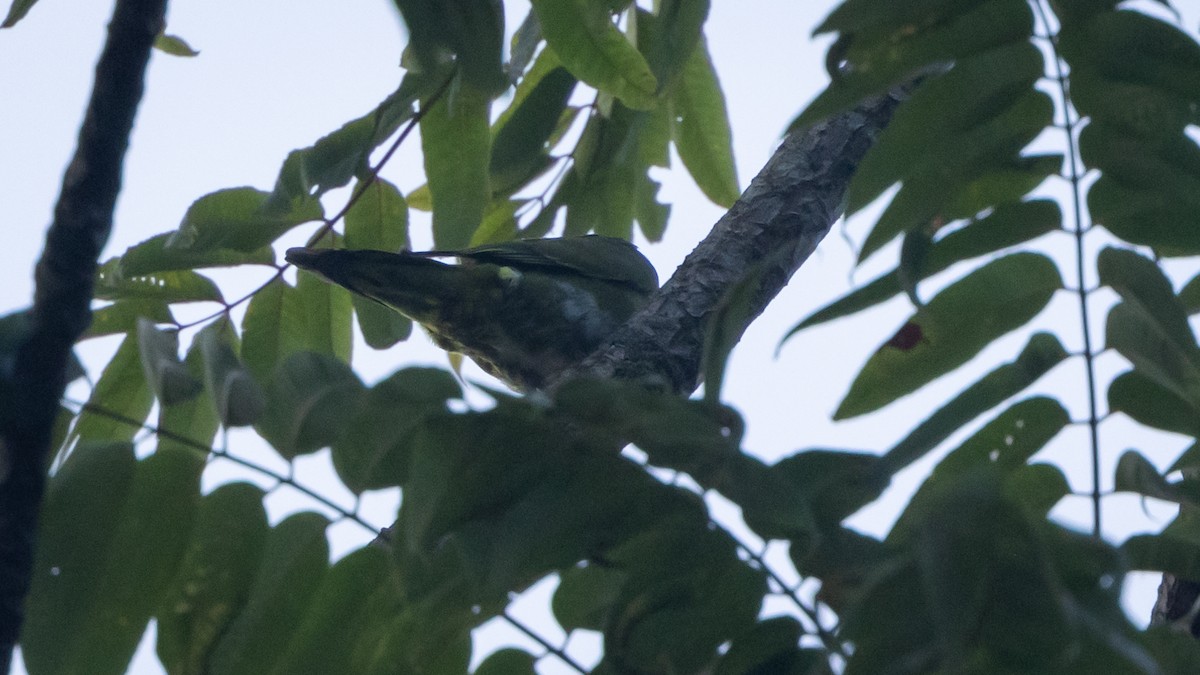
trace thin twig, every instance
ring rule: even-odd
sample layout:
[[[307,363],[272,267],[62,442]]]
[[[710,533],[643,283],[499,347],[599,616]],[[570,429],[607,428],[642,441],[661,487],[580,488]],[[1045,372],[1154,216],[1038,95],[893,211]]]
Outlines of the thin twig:
[[[500,616],[511,625],[544,648],[548,652],[579,673],[587,673],[587,669],[566,654],[565,649],[556,647],[551,644],[547,640],[513,616],[506,609],[501,612]]]

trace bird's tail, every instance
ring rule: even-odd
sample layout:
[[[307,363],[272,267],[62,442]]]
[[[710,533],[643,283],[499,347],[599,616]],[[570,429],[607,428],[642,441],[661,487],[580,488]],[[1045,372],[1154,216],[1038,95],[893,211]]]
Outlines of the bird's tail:
[[[288,262],[358,294],[386,305],[421,323],[433,318],[437,312],[461,286],[454,277],[462,271],[456,266],[409,254],[369,250],[291,248],[286,251],[285,258]]]

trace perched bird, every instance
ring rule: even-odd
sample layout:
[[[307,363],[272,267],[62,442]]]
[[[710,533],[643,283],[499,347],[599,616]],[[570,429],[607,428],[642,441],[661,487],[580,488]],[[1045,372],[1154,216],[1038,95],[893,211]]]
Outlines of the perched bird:
[[[291,248],[285,253],[288,262],[389,307],[422,324],[440,347],[467,355],[487,371],[521,392],[542,388],[552,377],[582,360],[643,305],[659,285],[654,267],[628,240],[590,235],[563,238],[521,240],[454,251],[402,252],[363,250]],[[458,265],[431,260],[436,257],[457,257]]]

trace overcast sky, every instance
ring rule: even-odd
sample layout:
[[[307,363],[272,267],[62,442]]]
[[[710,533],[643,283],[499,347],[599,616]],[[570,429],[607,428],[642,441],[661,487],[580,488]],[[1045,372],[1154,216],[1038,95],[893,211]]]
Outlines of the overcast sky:
[[[202,52],[192,60],[154,54],[146,96],[139,114],[106,258],[154,234],[174,228],[193,199],[219,188],[247,185],[269,190],[284,156],[367,111],[397,86],[404,31],[389,0],[337,3],[308,0],[258,0],[254,2],[172,3],[167,26]],[[745,448],[771,462],[805,447],[883,450],[904,436],[914,424],[996,364],[1014,357],[1030,331],[1022,331],[984,351],[972,367],[941,380],[863,420],[834,425],[828,420],[860,364],[904,321],[911,308],[900,298],[863,316],[800,334],[774,355],[783,333],[810,312],[894,264],[894,251],[876,256],[871,266],[850,276],[853,252],[840,223],[740,344],[733,357],[724,397],[748,419]],[[31,273],[74,140],[112,3],[42,0],[16,28],[0,32],[0,193],[8,236],[0,252],[0,312],[28,306],[32,294]],[[824,40],[810,40],[811,31],[833,4],[827,0],[800,3],[762,0],[715,1],[705,32],[730,106],[739,174],[743,189],[770,155],[789,120],[824,86]],[[683,171],[660,172],[665,185],[661,197],[673,206],[665,243],[641,246],[665,279],[722,213],[699,193]],[[385,352],[373,352],[359,341],[355,366],[368,382],[411,363],[446,364],[445,357],[421,337]],[[1104,454],[1112,462],[1126,447],[1138,447],[1164,467],[1186,442],[1179,437],[1138,432],[1121,418],[1105,421]],[[1119,542],[1131,533],[1161,528],[1171,514],[1165,507],[1142,508],[1133,496],[1114,496],[1105,501],[1106,535]],[[897,510],[940,454],[936,453],[898,476],[891,492],[852,521],[873,534],[885,534]],[[1080,494],[1091,490],[1084,428],[1068,428],[1040,458],[1059,462]],[[1058,368],[1034,389],[1058,394],[1077,420],[1086,416],[1077,359]],[[1056,330],[1069,350],[1080,344],[1076,304],[1062,292],[1032,325]],[[418,143],[413,139],[382,174],[407,191],[423,183]],[[1157,579],[1143,574],[1127,585],[1127,607],[1139,622],[1147,618]],[[348,496],[329,484],[327,455],[301,461],[298,476],[331,491],[349,505]],[[1087,500],[1075,497],[1054,512],[1063,522],[1090,529]],[[115,345],[112,340],[91,342],[82,350],[94,376]],[[394,493],[367,498],[365,506],[381,524],[395,511]],[[228,297],[236,297],[261,277],[216,275]],[[333,529],[337,552],[361,543],[366,534],[339,525]],[[269,504],[274,523],[298,504],[282,491]],[[1067,269],[1068,237],[1060,236],[1045,243]],[[133,673],[161,672],[145,645]],[[415,217],[414,245],[428,243],[427,218]],[[857,218],[847,227],[850,240],[861,241],[870,223]],[[1200,6],[1185,7],[1184,28],[1194,32],[1200,20]],[[1122,371],[1120,360],[1106,354],[1098,363],[1103,374]],[[509,1],[511,27],[525,14],[526,4]],[[934,281],[927,294],[969,268],[956,269]],[[347,196],[334,192],[327,201],[331,213]],[[213,470],[205,485],[232,474]],[[548,658],[539,665],[546,672],[558,672]],[[313,230],[308,226],[295,235],[300,240]],[[1104,311],[1094,322],[1099,337]]]

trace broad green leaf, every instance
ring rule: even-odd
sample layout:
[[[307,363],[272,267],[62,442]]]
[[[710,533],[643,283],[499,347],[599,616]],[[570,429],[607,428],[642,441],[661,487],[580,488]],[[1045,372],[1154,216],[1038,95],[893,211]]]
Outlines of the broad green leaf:
[[[957,61],[949,72],[925,81],[895,114],[856,170],[847,192],[846,214],[852,214],[871,202],[890,186],[902,180],[924,163],[946,164],[955,162],[955,157],[963,153],[962,136],[973,129],[983,127],[1003,111],[1010,110],[1020,98],[1029,96],[1034,83],[1042,76],[1044,66],[1041,52],[1029,42],[1017,42]]]
[[[434,241],[438,249],[451,249],[466,247],[479,224],[491,195],[488,174],[491,141],[489,127],[490,97],[470,85],[463,83],[426,112],[420,123],[422,146],[425,159],[425,168],[432,200]]]
[[[1167,199],[1161,189],[1140,187],[1126,184],[1103,173],[1089,188],[1087,200],[1088,211],[1096,222],[1127,242],[1159,248],[1174,255],[1194,255],[1200,252],[1200,198],[1190,192],[1173,192]],[[1178,145],[1188,145],[1188,151],[1194,151],[1200,158],[1200,151],[1191,140],[1185,140]]]
[[[182,451],[161,451],[138,463],[133,460],[132,447],[125,443],[81,445],[51,482],[44,507],[27,617],[22,636],[23,655],[30,673],[123,673],[152,614],[162,601],[184,550],[199,495],[199,477],[204,461],[198,454]]]
[[[1200,506],[1200,484],[1194,478],[1190,481],[1186,476],[1182,481],[1170,482],[1143,456],[1134,450],[1126,450],[1118,461],[1115,474],[1114,490],[1120,492],[1132,492],[1159,499],[1179,503],[1191,507]]]
[[[304,512],[289,517],[270,530],[265,539],[257,569],[244,605],[227,627],[212,651],[208,666],[209,672],[249,675],[267,673],[279,662],[310,609],[312,601],[328,571],[328,546],[325,534],[329,521],[316,513]]]
[[[229,483],[218,488],[200,500],[187,549],[182,558],[177,575],[167,592],[157,614],[157,655],[169,673],[183,675],[199,675],[210,672],[207,665],[213,649],[230,624],[243,608],[256,572],[259,568],[263,544],[269,530],[263,503],[264,494],[258,487],[245,483]]]
[[[91,324],[81,340],[113,334],[133,332],[137,327],[139,319],[146,319],[156,324],[174,324],[175,320],[166,302],[161,300],[122,300],[93,311]]]
[[[157,300],[170,303],[197,302],[205,301],[224,302],[219,289],[210,279],[190,270],[171,271],[128,277],[122,271],[119,259],[112,259],[101,265],[98,271],[94,291],[94,298],[105,300]]]
[[[1151,626],[1139,636],[1139,643],[1146,647],[1164,673],[1186,673],[1200,671],[1200,646],[1191,635],[1178,630],[1175,626],[1165,625]]]
[[[301,274],[297,276],[294,298],[304,319],[303,349],[329,355],[346,362],[350,361],[353,343],[352,336],[352,306],[349,292],[344,288],[327,282],[312,274]]]
[[[932,0],[900,4],[871,2],[867,0],[846,0],[836,7],[814,31],[814,35],[831,32],[853,32],[890,29],[903,34],[915,25],[931,25],[950,20],[972,8],[975,3],[970,0]]]
[[[12,0],[9,10],[4,20],[0,25],[0,28],[9,28],[13,26],[24,17],[36,2],[38,0]]]
[[[359,197],[346,213],[344,243],[348,249],[369,249],[396,252],[409,247],[407,205],[403,196],[393,184],[381,178],[377,178],[364,188],[360,183],[356,184],[356,192],[360,192]]]
[[[409,368],[395,373],[366,392],[361,407],[347,426],[345,433],[332,444],[332,462],[344,484],[356,494],[366,490],[402,485],[406,480],[413,436],[430,415],[447,410],[447,400],[460,398],[463,393],[452,375],[443,370],[428,368]]]
[[[201,392],[202,384],[191,375],[181,361],[178,354],[179,344],[177,331],[161,331],[148,319],[139,319],[136,331],[138,339],[139,354],[144,376],[162,405],[169,406],[189,400]]]
[[[1057,268],[1049,258],[1035,253],[1016,253],[991,262],[946,288],[912,316],[897,335],[880,347],[864,366],[834,415],[835,419],[844,419],[874,411],[915,390],[963,364],[996,339],[1026,323],[1042,310],[1062,283]]]
[[[262,389],[238,358],[236,352],[236,336],[228,322],[218,321],[200,330],[195,339],[203,356],[205,385],[212,398],[219,420],[227,427],[252,425],[261,416],[266,403]]]
[[[630,109],[614,101],[611,116],[593,115],[586,126],[576,147],[574,164],[560,184],[556,199],[561,195],[568,207],[565,228],[566,236],[581,235],[594,231],[599,234],[627,239],[631,237],[639,181],[643,179],[647,169],[640,154],[644,134],[653,129],[650,114]],[[546,212],[552,212],[556,206],[553,202],[546,207]]]
[[[1088,67],[1113,80],[1143,84],[1176,94],[1192,101],[1200,100],[1200,82],[1194,75],[1200,67],[1200,48],[1195,39],[1179,28],[1142,12],[1125,10],[1099,13],[1081,26],[1065,26],[1060,41],[1061,53],[1075,71],[1075,67]]]
[[[163,52],[174,56],[187,57],[192,57],[197,56],[200,52],[191,47],[185,40],[177,36],[164,33],[160,33],[155,39],[153,47]]]
[[[84,409],[78,418],[68,440],[77,438],[83,441],[131,441],[141,430],[140,424],[145,421],[153,403],[154,398],[141,369],[137,337],[130,332],[125,338],[106,366],[91,393],[87,402],[88,406],[122,417],[129,421],[114,419],[108,415]]]
[[[1033,463],[1018,467],[1007,476],[1005,482],[1005,491],[1007,496],[1037,518],[1046,518],[1051,510],[1064,498],[1073,493],[1071,486],[1060,468],[1051,464]]]
[[[993,0],[982,3],[968,3],[971,9],[937,24],[909,23],[893,28],[881,27],[862,33],[856,33],[845,56],[850,68],[811,103],[791,125],[792,129],[803,128],[851,107],[868,96],[880,93],[892,86],[911,79],[916,73],[929,70],[931,66],[988,51],[1002,45],[1028,40],[1033,33],[1033,16],[1028,4],[1015,0]],[[907,12],[909,5],[904,5],[899,12]]]
[[[1164,337],[1185,350],[1197,350],[1196,341],[1188,322],[1186,310],[1174,292],[1170,281],[1156,263],[1130,250],[1107,247],[1098,255],[1097,266],[1100,282],[1116,291],[1131,309],[1135,309],[1156,326]]]
[[[1187,98],[1153,85],[1110,79],[1085,62],[1072,67],[1070,74],[1070,90],[1072,103],[1081,116],[1118,128],[1137,137],[1166,142],[1177,142],[1183,139],[1183,131],[1192,118],[1191,105]]]
[[[732,137],[723,93],[709,55],[706,43],[702,38],[692,53],[671,93],[673,138],[681,159],[700,188],[711,201],[727,208],[735,202],[740,194],[732,149]]]
[[[555,618],[566,631],[580,629],[602,631],[606,628],[611,611],[628,576],[624,571],[610,567],[585,563],[560,573],[560,582],[554,593],[551,606]]]
[[[754,675],[760,673],[790,673],[811,672],[808,668],[815,668],[818,662],[815,654],[803,655],[798,646],[804,629],[794,617],[778,616],[760,621],[750,631],[735,638],[728,652],[724,654],[717,665],[714,675]]]
[[[472,236],[471,247],[510,241],[517,238],[518,228],[516,217],[516,212],[527,202],[515,200],[492,201],[479,227]]]
[[[1136,535],[1131,537],[1122,544],[1120,548],[1127,558],[1131,569],[1166,572],[1184,579],[1200,578],[1200,543],[1189,541],[1162,533],[1151,535]]]
[[[1105,326],[1106,344],[1129,360],[1137,371],[1151,378],[1158,384],[1171,390],[1176,396],[1188,401],[1200,401],[1200,350],[1194,345],[1179,345],[1174,336],[1166,333],[1161,325],[1137,305],[1127,301],[1116,304],[1110,311]]]
[[[984,255],[1031,240],[1061,227],[1061,211],[1056,203],[1047,199],[998,205],[987,217],[976,220],[934,242],[920,269],[920,279],[927,278],[946,269],[955,263]],[[790,330],[781,341],[781,344],[800,330],[858,312],[886,301],[902,291],[897,271],[893,270],[867,283],[809,316]]]
[[[635,209],[635,215],[641,232],[650,242],[658,242],[662,239],[672,206],[658,202],[658,193],[662,185],[646,175],[637,190]]]
[[[613,24],[609,12],[601,3],[590,0],[533,0],[532,4],[549,47],[557,54],[564,67],[579,79],[601,91],[615,96],[631,109],[648,109],[653,107],[658,83],[645,59]]]
[[[1030,90],[1017,97],[1010,106],[979,125],[957,134],[944,136],[939,144],[903,175],[903,184],[865,240],[859,253],[860,263],[904,231],[973,215],[995,197],[994,203],[1017,201],[1041,180],[1029,185],[1021,179],[1022,161],[1028,162],[1036,158],[1015,159],[1022,148],[1043,131],[1053,120],[1053,102],[1046,93]]]
[[[126,277],[210,267],[229,267],[250,264],[275,266],[275,255],[273,248],[267,245],[250,252],[224,248],[197,251],[167,247],[167,243],[174,233],[162,233],[126,249],[119,259],[121,273]]]
[[[282,207],[271,204],[271,194],[247,187],[220,190],[197,199],[188,209],[178,229],[165,241],[165,249],[198,254],[225,249],[253,253],[270,244],[297,225],[322,218],[323,212],[320,202],[314,198],[299,199]]]
[[[481,662],[473,675],[536,675],[535,665],[538,659],[524,650],[515,648],[506,648],[494,652]]]
[[[880,457],[866,453],[832,450],[815,449],[797,453],[780,461],[772,469],[788,479],[811,505],[818,523],[824,526],[835,525],[880,496],[890,483],[890,475]]]
[[[272,672],[280,674],[301,673],[369,672],[365,666],[374,651],[363,608],[379,590],[381,586],[392,584],[392,562],[388,552],[380,547],[368,546],[351,553],[337,562],[324,576],[286,650]]]
[[[1106,177],[1122,187],[1166,195],[1174,194],[1191,195],[1193,190],[1200,189],[1200,151],[1193,142],[1181,134],[1177,139],[1149,141],[1135,137],[1112,125],[1093,120],[1079,134],[1079,154],[1087,167],[1100,169]]]
[[[661,90],[671,89],[688,61],[694,56],[703,40],[703,25],[709,15],[711,0],[665,0],[654,5],[654,13],[639,8],[632,21],[636,21],[635,31],[639,50],[647,60]]]
[[[894,473],[918,459],[978,416],[1026,388],[1055,366],[1067,358],[1067,352],[1055,337],[1046,333],[1036,333],[1014,361],[997,367],[932,414],[884,455],[890,473]]]
[[[364,390],[362,383],[343,362],[312,352],[299,352],[288,357],[274,373],[267,388],[267,405],[255,428],[285,458],[290,460],[299,455],[316,451],[333,443],[348,426],[359,408]]]

